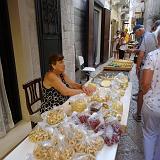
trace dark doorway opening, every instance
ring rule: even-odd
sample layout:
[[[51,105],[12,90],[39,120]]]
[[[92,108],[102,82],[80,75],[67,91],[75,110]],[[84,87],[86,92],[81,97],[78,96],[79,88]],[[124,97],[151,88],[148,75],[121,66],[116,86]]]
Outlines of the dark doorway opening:
[[[93,21],[94,25],[93,29],[94,33],[94,39],[93,37],[94,41],[93,39],[94,43],[93,41],[94,46],[93,44],[94,47],[93,54],[94,52],[93,56],[94,62],[94,66],[96,66],[100,64],[101,47],[101,27],[102,21],[101,23],[102,17],[102,8],[99,6],[95,4],[94,7],[94,19]]]
[[[109,10],[105,8],[103,8],[102,17],[102,25],[103,23],[102,28],[102,34],[101,43],[102,41],[101,46],[102,53],[101,56],[101,62],[104,63],[109,59],[109,44],[110,28],[110,20],[111,14],[110,10]]]
[[[35,0],[36,17],[37,23],[38,34],[39,48],[41,71],[41,73],[42,77],[48,69],[48,58],[52,55],[57,53],[62,54],[62,44],[61,25],[61,15],[60,4],[60,0]]]
[[[14,53],[12,44],[12,40],[10,26],[9,18],[7,1],[5,0],[1,0],[0,3],[0,56],[2,65],[4,80],[6,91],[13,119],[14,123],[15,123],[19,122],[22,118],[22,116],[20,104],[18,87],[16,70],[14,57]]]
[[[95,0],[88,0],[88,56],[87,58],[88,62],[88,66],[96,66],[100,63],[104,63],[108,60],[109,56],[109,44],[110,26],[110,18],[111,14],[110,11],[105,8],[104,7],[99,1]],[[98,38],[101,38],[99,41]],[[99,27],[101,27],[101,31],[100,29]],[[99,48],[99,52],[98,49],[98,47]],[[100,34],[102,35],[99,35]],[[100,49],[99,47],[100,46]]]

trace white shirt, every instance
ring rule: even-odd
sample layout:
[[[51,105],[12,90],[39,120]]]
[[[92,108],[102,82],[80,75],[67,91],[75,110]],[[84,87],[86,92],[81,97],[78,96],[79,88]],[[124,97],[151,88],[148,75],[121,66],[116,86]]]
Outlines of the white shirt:
[[[127,45],[125,40],[123,40],[122,44],[119,49],[125,51],[127,50],[128,46],[129,45]]]
[[[144,104],[146,104],[150,109],[160,113],[160,48],[158,49],[157,49],[149,53],[148,54],[148,55],[145,62],[143,69],[149,69],[154,71],[152,80],[151,84],[151,88],[144,96]]]
[[[149,52],[153,51],[157,49],[157,43],[156,38],[154,34],[154,33],[149,32],[145,32],[144,35],[142,42],[139,48],[139,50],[144,52],[145,53],[144,56],[143,63],[144,63],[147,56]]]

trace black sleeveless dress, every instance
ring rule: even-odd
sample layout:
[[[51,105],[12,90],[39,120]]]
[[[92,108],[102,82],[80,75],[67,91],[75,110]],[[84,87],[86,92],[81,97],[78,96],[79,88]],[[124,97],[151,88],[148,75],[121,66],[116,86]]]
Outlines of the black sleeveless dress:
[[[68,100],[69,96],[65,96],[61,95],[59,91],[58,91],[52,87],[48,89],[46,88],[42,85],[42,102],[40,110],[41,114],[42,113],[49,110],[53,109],[53,107],[61,105]],[[63,83],[68,87],[70,86],[65,82],[63,75],[61,74],[60,76]]]

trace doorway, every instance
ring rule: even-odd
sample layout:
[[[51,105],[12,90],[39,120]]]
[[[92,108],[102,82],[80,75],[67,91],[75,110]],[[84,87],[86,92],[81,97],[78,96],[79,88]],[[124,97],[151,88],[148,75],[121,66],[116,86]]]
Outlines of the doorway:
[[[94,34],[94,49],[93,53],[94,51],[93,57],[94,61],[94,65],[96,66],[100,63],[100,59],[101,45],[101,27],[102,13],[102,9],[100,7],[96,6],[94,6],[94,30],[93,28]]]
[[[16,69],[15,64],[14,53],[13,49],[11,33],[10,26],[9,18],[7,1],[5,0],[1,0],[0,3],[0,56],[2,65],[4,81],[7,95],[11,111],[13,120],[15,124],[21,120],[22,118],[21,108],[20,103],[18,86]]]
[[[62,43],[61,24],[61,17],[60,4],[60,0],[35,0],[35,4],[36,16],[38,33],[39,51],[40,57],[41,75],[43,76],[46,72],[48,69],[48,60],[51,55],[56,54],[62,54]]]
[[[111,11],[105,8],[103,8],[102,17],[102,25],[103,23],[102,28],[102,40],[101,38],[102,42],[102,46],[100,47],[102,47],[101,62],[103,63],[107,62],[107,61],[109,57],[109,45],[110,29],[110,23]]]

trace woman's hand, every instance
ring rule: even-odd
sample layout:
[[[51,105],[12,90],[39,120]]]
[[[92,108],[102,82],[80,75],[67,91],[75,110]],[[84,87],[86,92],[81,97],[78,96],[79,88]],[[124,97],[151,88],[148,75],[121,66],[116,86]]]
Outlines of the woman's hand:
[[[82,88],[83,92],[87,94],[85,95],[90,95],[94,92],[96,91],[96,87],[93,87],[85,86],[83,84]]]

